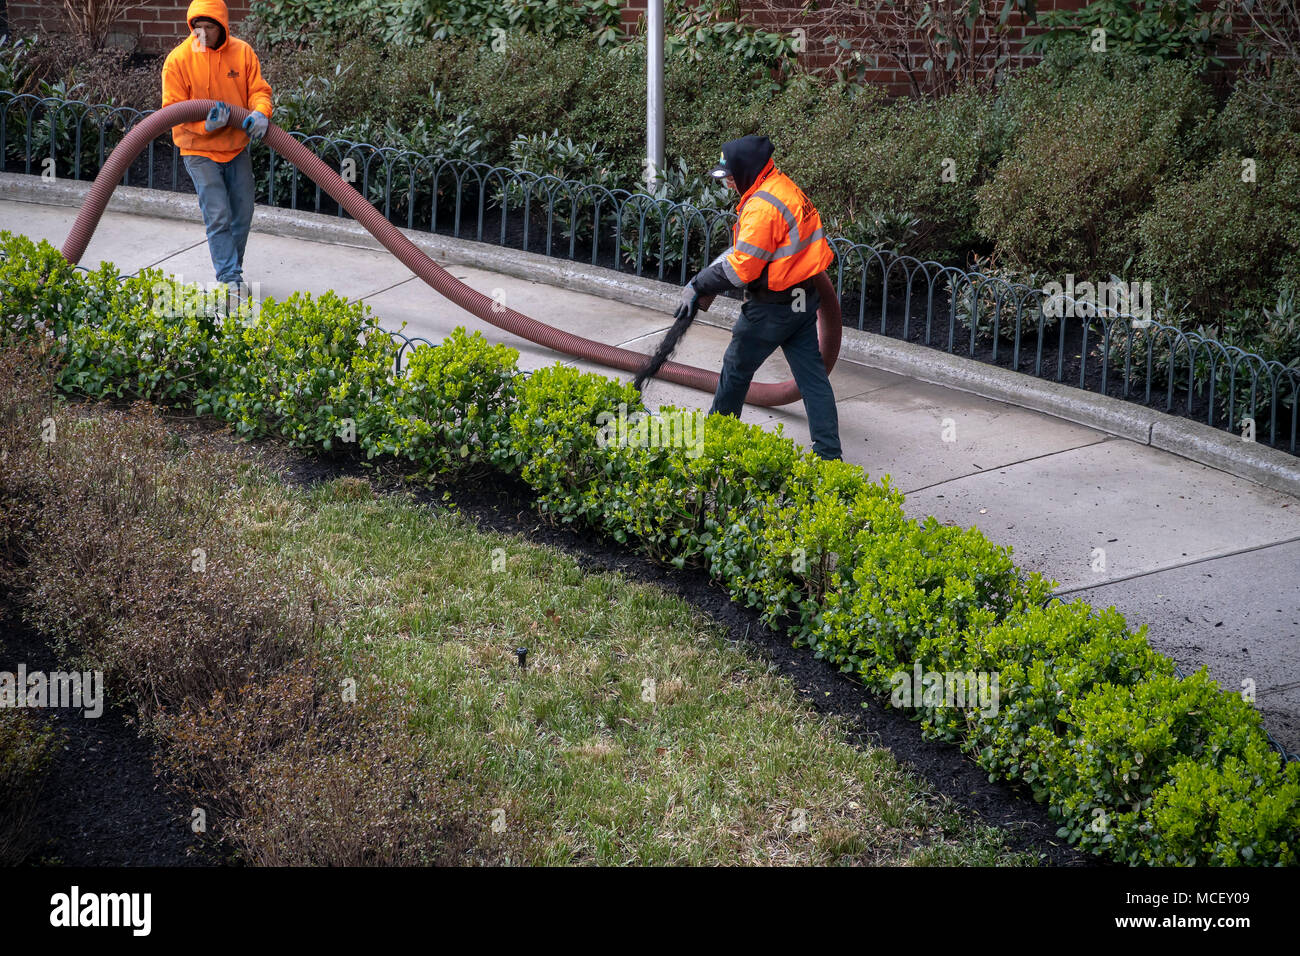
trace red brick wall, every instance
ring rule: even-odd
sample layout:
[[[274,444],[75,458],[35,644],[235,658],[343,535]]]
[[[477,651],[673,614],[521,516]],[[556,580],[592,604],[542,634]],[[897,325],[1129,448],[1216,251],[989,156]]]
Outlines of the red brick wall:
[[[869,11],[839,0],[821,0],[818,10],[804,10],[804,0],[740,0],[740,7],[747,20],[769,30],[788,33],[800,27],[807,31],[807,48],[800,61],[813,69],[829,67],[836,61],[836,52],[821,41],[828,36],[847,38],[864,55],[872,54],[864,27],[871,15]],[[885,55],[877,58],[879,69],[867,69],[866,80],[883,86],[893,95],[908,94],[911,89],[907,74]],[[1021,40],[1042,30],[1028,24],[1018,15],[1013,15],[1009,22],[1012,51],[1018,48]],[[643,16],[647,6],[647,0],[625,0],[623,20],[630,28]],[[1038,0],[1039,11],[1081,9],[1091,0]],[[1231,43],[1221,43],[1219,54],[1230,70],[1238,59]],[[1009,66],[1018,67],[1037,59],[1013,56]],[[922,52],[924,45],[918,40],[909,46],[916,53]],[[1201,0],[1204,9],[1213,9],[1216,0]]]
[[[865,54],[870,54],[863,27],[870,13],[840,0],[821,0],[819,10],[804,12],[802,0],[741,0],[741,8],[749,20],[766,28],[787,33],[801,26],[808,32],[808,47],[802,61],[816,69],[833,63],[836,54],[820,41],[827,36],[845,37]],[[182,39],[185,32],[184,19],[189,0],[146,0],[143,6],[131,11],[116,28],[138,36],[141,51],[166,52]],[[38,24],[57,30],[62,22],[62,0],[8,0],[10,28],[19,33],[35,29]],[[878,58],[879,68],[867,71],[866,78],[897,95],[910,92],[907,75],[885,57]],[[648,0],[624,0],[623,20],[630,28],[643,16]],[[248,13],[252,0],[226,0],[237,36],[239,23]],[[1089,0],[1039,0],[1039,10],[1076,9],[1086,5]],[[1036,30],[1026,26],[1022,19],[1013,15],[1011,34],[1013,42]],[[1226,43],[1219,55],[1232,67],[1236,56]],[[1016,57],[1011,66],[1024,65],[1021,58]],[[1202,0],[1203,5],[1210,8],[1215,0]],[[912,47],[919,52],[921,45],[918,40]]]
[[[130,11],[113,29],[139,37],[138,50],[151,52],[167,52],[183,39],[187,31],[185,16],[190,0],[146,0],[142,5]],[[19,34],[35,30],[39,25],[55,31],[62,29],[64,24],[62,0],[8,0],[7,7],[11,31]],[[249,13],[250,0],[226,0],[234,31],[238,35],[238,22]]]

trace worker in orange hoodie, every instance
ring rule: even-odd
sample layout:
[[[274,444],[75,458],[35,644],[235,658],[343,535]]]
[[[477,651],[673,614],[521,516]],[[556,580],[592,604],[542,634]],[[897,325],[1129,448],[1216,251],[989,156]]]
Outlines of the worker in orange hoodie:
[[[254,207],[254,184],[249,146],[251,139],[259,141],[269,127],[272,89],[262,76],[259,60],[249,44],[229,34],[229,14],[224,0],[192,0],[187,11],[188,38],[169,53],[163,68],[163,106],[191,99],[211,99],[219,101],[203,121],[181,124],[172,128],[173,140],[195,185],[206,228],[209,249],[217,280],[232,285],[242,297],[248,289],[243,283],[242,265]],[[231,102],[253,111],[239,128],[229,126]]]

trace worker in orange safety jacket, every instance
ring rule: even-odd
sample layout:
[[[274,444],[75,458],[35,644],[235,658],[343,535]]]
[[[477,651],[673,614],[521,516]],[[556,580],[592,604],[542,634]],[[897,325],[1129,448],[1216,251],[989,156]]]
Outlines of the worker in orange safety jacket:
[[[782,349],[803,397],[814,453],[825,459],[842,459],[835,399],[818,346],[817,319],[819,300],[814,279],[833,262],[833,252],[824,235],[819,213],[801,189],[772,163],[774,148],[768,137],[751,135],[725,143],[719,163],[710,172],[741,194],[732,245],[684,287],[676,318],[693,317],[701,297],[743,287],[748,292],[726,353],[710,413],[739,415],[754,373],[778,346]]]
[[[217,280],[232,285],[240,295],[244,294],[243,261],[254,208],[254,184],[249,146],[251,140],[260,140],[268,129],[272,108],[272,88],[262,76],[259,59],[249,44],[229,34],[229,13],[223,0],[192,0],[187,11],[188,37],[168,54],[162,72],[163,106],[191,99],[210,99],[219,101],[203,121],[180,124],[172,128],[173,141],[196,188],[205,223],[209,249]],[[231,103],[253,111],[240,127],[229,126]]]

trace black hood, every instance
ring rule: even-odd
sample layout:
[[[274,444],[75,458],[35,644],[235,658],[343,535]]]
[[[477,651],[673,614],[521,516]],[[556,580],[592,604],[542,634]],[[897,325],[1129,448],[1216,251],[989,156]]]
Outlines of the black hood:
[[[734,177],[737,189],[742,195],[750,189],[773,155],[775,147],[767,136],[750,135],[725,143],[722,149],[722,161],[719,165]]]

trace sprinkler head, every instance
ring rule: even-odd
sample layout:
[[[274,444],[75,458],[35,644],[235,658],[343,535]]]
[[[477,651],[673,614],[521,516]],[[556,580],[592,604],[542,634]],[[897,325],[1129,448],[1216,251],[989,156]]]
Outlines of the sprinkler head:
[[[526,669],[527,665],[527,659],[528,649],[525,647],[519,647],[515,650],[518,660],[518,666],[522,669]]]

